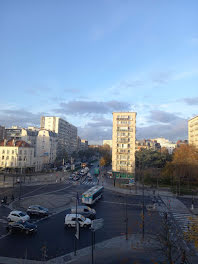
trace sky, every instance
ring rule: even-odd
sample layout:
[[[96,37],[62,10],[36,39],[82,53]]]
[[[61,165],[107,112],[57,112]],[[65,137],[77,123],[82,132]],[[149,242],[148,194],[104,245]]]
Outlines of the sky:
[[[78,135],[82,138],[88,140],[90,144],[101,144],[103,139],[112,139],[112,112],[121,111],[128,111],[137,112],[136,129],[136,139],[164,137],[172,141],[188,138],[187,121],[198,114],[198,0],[192,0],[98,0],[0,0],[0,88],[1,92],[0,109],[0,125],[8,127],[15,125],[24,127],[40,125],[40,116],[44,115],[61,117],[78,127]]]

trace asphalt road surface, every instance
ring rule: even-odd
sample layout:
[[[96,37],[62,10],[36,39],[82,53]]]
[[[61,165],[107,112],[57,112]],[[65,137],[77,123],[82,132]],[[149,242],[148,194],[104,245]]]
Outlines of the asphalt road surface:
[[[2,256],[22,258],[26,255],[28,259],[42,260],[44,258],[43,253],[43,249],[46,248],[46,259],[53,258],[74,251],[74,235],[75,231],[74,228],[69,229],[64,227],[64,215],[70,211],[64,211],[38,223],[38,231],[35,235],[27,236],[24,234],[10,234],[0,239],[0,255]],[[128,197],[109,191],[104,190],[104,197],[93,206],[96,210],[97,214],[97,218],[104,218],[104,227],[96,232],[96,243],[118,236],[126,234],[126,209],[127,207],[128,223],[128,233],[141,233],[141,225],[142,196],[128,196]],[[151,233],[156,232],[159,226],[160,218],[157,212],[151,214],[148,212],[145,213],[145,233]],[[80,239],[77,246],[80,249],[91,245],[91,231],[88,229],[80,229]],[[149,197],[145,197],[145,205],[151,202]],[[81,188],[88,188],[88,186],[78,186]],[[125,205],[127,200],[127,206]]]

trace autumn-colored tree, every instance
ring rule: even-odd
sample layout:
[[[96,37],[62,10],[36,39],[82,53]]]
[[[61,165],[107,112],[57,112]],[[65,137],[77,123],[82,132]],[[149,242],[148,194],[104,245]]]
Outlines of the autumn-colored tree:
[[[182,145],[174,151],[173,157],[172,161],[167,163],[165,167],[163,172],[164,176],[167,176],[172,177],[173,180],[179,182],[179,184],[182,183],[187,183],[190,187],[190,183],[198,183],[197,171],[198,167],[198,150],[195,146],[191,145],[183,144],[185,145]]]
[[[185,236],[186,240],[193,243],[195,248],[196,248],[197,251],[198,249],[198,220],[195,218],[190,217],[189,220],[189,224],[188,229],[185,233]]]

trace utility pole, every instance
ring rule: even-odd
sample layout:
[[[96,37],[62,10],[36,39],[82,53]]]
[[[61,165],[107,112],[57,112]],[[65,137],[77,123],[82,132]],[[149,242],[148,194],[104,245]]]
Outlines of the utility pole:
[[[78,191],[76,194],[76,213],[75,226],[75,230],[74,245],[74,254],[76,257],[77,251],[77,239],[79,239],[79,227],[77,225],[79,224],[77,218],[77,210],[78,196]]]
[[[143,176],[143,193],[142,208],[142,238],[144,241],[144,231],[145,233],[144,227],[145,229],[144,223],[144,219],[145,211],[143,210],[145,210],[144,206],[145,208],[145,204],[144,197],[145,199],[144,194],[144,173]]]
[[[127,208],[128,210],[127,205],[127,193],[126,196],[126,209],[125,207],[126,211],[126,221],[125,219],[126,223],[126,234],[125,232],[126,236],[126,240],[128,240],[128,212]]]
[[[21,168],[20,179],[20,184],[19,197],[19,202],[21,199],[21,195],[22,181],[22,166],[21,164]]]

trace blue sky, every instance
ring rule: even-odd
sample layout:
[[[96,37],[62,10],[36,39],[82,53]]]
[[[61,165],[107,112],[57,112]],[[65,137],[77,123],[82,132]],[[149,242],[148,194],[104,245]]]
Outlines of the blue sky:
[[[137,138],[151,138],[162,136],[174,140],[187,138],[187,119],[198,114],[198,2],[181,0],[102,0],[98,1],[78,0],[66,1],[62,0],[0,0],[0,86],[1,90],[0,113],[0,124],[6,126],[17,125],[26,127],[30,125],[39,125],[41,115],[52,115],[61,116],[78,127],[79,135],[93,143],[101,143],[101,139],[111,139],[112,111],[137,111]]]

